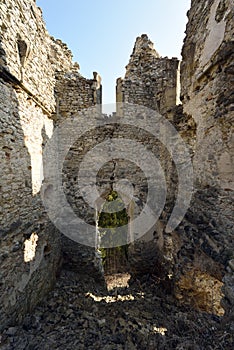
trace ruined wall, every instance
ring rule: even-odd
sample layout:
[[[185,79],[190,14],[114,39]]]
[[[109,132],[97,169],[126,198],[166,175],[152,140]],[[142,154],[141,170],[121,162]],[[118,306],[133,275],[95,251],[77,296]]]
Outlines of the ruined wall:
[[[233,92],[231,87],[233,81],[232,56],[233,42],[232,38],[233,30],[233,14],[231,10],[232,1],[216,1],[203,1],[198,4],[192,3],[192,7],[189,13],[189,23],[186,31],[187,35],[182,53],[183,59],[181,68],[182,90],[182,95],[185,112],[193,116],[197,124],[197,141],[196,152],[194,160],[197,181],[203,186],[217,186],[225,190],[233,190],[233,178],[232,174],[233,166],[233,144],[232,140],[233,108]]]
[[[93,79],[87,79],[83,77],[75,69],[66,73],[60,72],[56,73],[56,83],[55,87],[56,99],[56,112],[54,118],[56,120],[57,124],[68,118],[72,116],[83,109],[86,109],[93,106],[97,104],[101,105],[102,102],[102,91],[101,78],[98,73],[94,72],[93,75]],[[101,112],[101,106],[100,107]]]
[[[159,151],[158,141],[145,131],[119,123],[119,118],[114,116],[108,118],[106,126],[104,116],[100,115],[100,118],[93,122],[87,132],[74,143],[66,157],[63,169],[63,186],[69,203],[76,214],[86,222],[95,227],[95,222],[102,209],[102,205],[97,204],[92,208],[86,198],[87,193],[81,185],[82,180],[86,184],[95,186],[90,190],[93,194],[97,188],[100,196],[105,200],[110,193],[114,190],[118,192],[122,199],[126,201],[126,207],[129,219],[133,220],[139,216],[145,204],[148,190],[146,177],[144,173],[145,169],[141,169],[134,161],[128,160],[129,157],[134,159],[138,157],[139,162],[147,156],[142,150],[131,150],[123,145],[125,139],[141,143],[144,151],[150,146],[150,150],[157,155]],[[65,254],[66,264],[73,267],[77,266],[80,272],[85,271],[89,273],[90,269],[90,264],[86,264],[85,268],[80,268],[83,264],[73,262],[80,260],[82,255],[86,255],[86,262],[92,262],[92,249],[80,246],[71,241],[70,248],[68,248],[68,241],[63,239],[63,246],[65,246]],[[152,247],[151,243],[150,255],[143,269],[134,263],[130,264],[141,274],[149,271],[153,264],[158,260],[158,256],[154,252],[157,251],[157,243]],[[133,190],[134,201],[137,203],[132,207],[129,198],[132,198],[124,184],[124,179],[127,179],[128,183]],[[130,221],[128,235],[129,241],[132,235],[135,239],[139,238],[139,230],[132,230]],[[148,173],[154,173],[155,164],[148,160]],[[85,159],[85,155],[94,150],[98,146],[98,152],[93,155],[89,160]],[[155,239],[154,235],[154,227],[148,234],[151,239]],[[116,141],[120,146],[122,143],[122,153],[116,149]],[[95,182],[93,182],[92,175],[93,171],[96,176]],[[160,185],[157,195],[160,199]],[[90,119],[87,115],[87,124],[90,123]],[[82,164],[83,170],[81,174],[79,172]],[[131,267],[129,272],[135,272]],[[150,257],[153,262],[148,262]],[[109,144],[104,144],[107,140]],[[136,250],[136,255],[140,256]],[[79,114],[77,118],[79,123]]]
[[[46,30],[41,11],[32,0],[2,0],[0,6],[0,102],[1,132],[0,137],[1,171],[1,206],[0,217],[1,225],[0,232],[1,244],[0,248],[1,280],[0,302],[1,306],[0,319],[0,329],[11,323],[18,322],[24,314],[35,306],[53,286],[59,264],[61,244],[60,235],[48,218],[40,198],[40,190],[43,178],[43,147],[48,139],[52,136],[54,127],[52,118],[56,111],[56,74],[65,74],[70,71],[75,75],[79,66],[72,63],[72,56],[66,45],[59,40],[53,39]],[[94,97],[90,103],[95,103],[95,90],[89,81],[86,85],[86,89],[81,98],[82,102],[77,97],[78,103],[82,104],[86,94],[91,97],[90,89]],[[75,82],[81,85],[86,83],[86,79],[81,77]],[[79,95],[79,88],[73,92]]]
[[[187,216],[188,224],[185,230],[190,237],[190,241],[187,245],[205,255],[206,259],[211,262],[206,265],[201,263],[200,266],[214,276],[211,266],[216,264],[216,273],[221,275],[217,278],[221,281],[225,273],[224,281],[225,285],[223,290],[225,294],[223,304],[229,316],[233,317],[234,290],[233,263],[233,215],[233,177],[233,88],[233,2],[228,0],[206,0],[202,1],[192,1],[191,8],[188,15],[189,20],[186,31],[186,37],[182,51],[181,78],[182,98],[185,113],[193,117],[197,125],[195,151],[193,160],[195,176],[195,191],[194,198]]]
[[[208,312],[223,313],[220,309],[220,291],[223,277],[225,283],[223,304],[226,311],[226,319],[230,321],[233,316],[234,293],[233,288],[233,220],[232,216],[233,166],[232,120],[233,116],[233,99],[231,85],[233,78],[233,65],[231,61],[233,24],[233,15],[231,11],[232,1],[203,0],[199,2],[192,1],[186,38],[183,49],[182,71],[181,75],[183,108],[178,105],[178,60],[160,57],[145,34],[138,38],[124,78],[117,81],[117,102],[127,102],[140,104],[158,111],[170,120],[189,146],[195,169],[195,189],[193,199],[189,210],[180,226],[170,234],[165,234],[165,227],[176,197],[177,178],[173,162],[165,147],[144,132],[119,125],[117,117],[116,123],[104,128],[100,121],[87,126],[91,128],[100,127],[89,131],[75,142],[68,153],[63,168],[63,185],[68,201],[76,213],[95,226],[95,210],[90,209],[79,191],[77,175],[83,156],[96,145],[108,138],[129,138],[142,143],[144,147],[149,147],[158,157],[165,172],[168,188],[167,204],[159,222],[145,237],[130,248],[130,262],[133,274],[144,275],[149,272],[166,281],[164,286],[170,288],[170,282],[176,283],[178,298]],[[0,259],[1,267],[0,328],[17,321],[41,299],[53,284],[60,257],[61,237],[49,220],[40,200],[40,191],[42,179],[42,152],[44,144],[52,136],[54,127],[82,109],[101,102],[101,79],[96,73],[93,79],[85,79],[78,73],[78,65],[72,63],[71,53],[63,42],[51,38],[45,28],[40,11],[33,0],[2,0],[0,6],[0,54],[1,174],[1,236]],[[123,159],[116,159],[106,163],[98,172],[97,183],[104,195],[109,193],[120,179],[127,178],[134,187],[134,196],[138,199],[139,209],[127,212],[133,217],[138,215],[147,195],[147,184],[144,175],[136,165]],[[93,274],[101,280],[100,259],[95,249],[80,245],[62,236],[64,266],[75,270],[81,274]],[[124,116],[119,104],[116,116]],[[92,169],[92,162],[87,164],[87,172]]]
[[[50,36],[46,30],[41,11],[35,4],[35,1],[13,1],[7,0],[1,2],[1,43],[2,48],[5,52],[5,60],[2,64],[2,68],[6,68],[13,76],[19,80],[42,105],[48,112],[54,111],[55,103],[54,90],[55,78],[54,74],[55,70],[59,70],[68,71],[72,66],[72,55],[65,44],[59,40],[55,40]]]
[[[233,42],[231,36],[233,32],[233,14],[231,10],[231,2],[225,1],[206,1],[198,2],[192,1],[186,33],[186,37],[182,53],[183,59],[181,66],[181,80],[183,108],[179,106],[165,112],[159,109],[173,124],[186,142],[190,151],[194,169],[194,192],[190,207],[185,217],[177,229],[170,234],[165,233],[165,226],[172,210],[173,195],[166,205],[164,212],[155,230],[155,237],[149,237],[134,244],[131,257],[135,272],[145,274],[147,267],[154,273],[161,264],[167,266],[162,271],[162,275],[169,272],[175,293],[180,300],[203,310],[221,315],[225,312],[220,305],[220,301],[226,312],[226,319],[230,321],[233,317],[233,219],[232,215],[233,207],[233,95],[231,87],[233,80],[233,65],[231,57],[233,50]],[[135,83],[129,93],[131,100],[127,97],[128,102],[139,103],[156,109],[161,104],[155,102],[154,83],[150,83],[156,75],[157,70],[152,75],[152,66],[148,73],[149,82],[144,81],[140,90],[138,81],[142,80],[142,64],[136,70],[136,62],[140,62],[141,53],[136,59],[132,55],[129,76],[135,77]],[[169,157],[162,148],[159,153],[160,160],[168,174],[167,183],[172,183],[169,192],[177,186],[176,172]],[[117,100],[124,101],[126,81],[118,80],[117,85]],[[157,55],[148,43],[148,50],[153,61],[158,60]],[[142,91],[146,91],[150,99],[142,98]],[[158,265],[154,268],[155,260],[155,254],[159,256]],[[160,245],[154,245],[156,236]],[[138,42],[146,41],[145,35]],[[144,57],[146,49],[144,47],[142,57]],[[225,295],[222,301],[222,289]]]
[[[178,103],[178,76],[179,62],[177,58],[170,59],[161,57],[156,51],[152,42],[148,38],[144,33],[142,36],[137,38],[135,44],[130,60],[126,68],[126,73],[124,79],[119,78],[117,81],[116,91],[117,93],[116,98],[117,102],[123,102],[137,104],[156,110],[163,114],[168,113]],[[121,115],[121,111],[117,109],[117,114]]]
[[[178,120],[174,123],[180,129],[179,124],[183,124],[185,137],[188,133],[189,125],[193,128],[193,124],[184,116],[180,107],[176,107],[179,101],[179,63],[178,59],[162,58],[156,51],[153,44],[144,33],[142,36],[137,38],[135,44],[129,63],[126,67],[126,73],[124,79],[118,78],[116,89],[117,113],[124,119],[128,113],[125,106],[121,105],[121,102],[130,103],[144,106],[158,112],[173,122],[177,114]],[[131,266],[131,271],[134,276],[141,277],[149,273],[153,273],[160,278],[168,281],[168,275],[170,272],[172,263],[170,243],[171,237],[165,234],[166,219],[166,215],[163,213],[158,224],[137,241],[130,245],[129,250],[129,262]],[[125,128],[125,137],[138,141],[153,153],[155,158],[159,160],[166,180],[167,194],[165,210],[171,213],[175,200],[178,180],[172,158],[167,149],[159,140],[150,134],[138,129]],[[139,215],[142,209],[148,194],[147,181],[144,175],[140,171],[140,169],[133,169],[127,165],[128,171],[127,178],[133,177],[132,181],[135,185],[134,192],[134,196],[139,199],[142,203],[135,215]],[[145,109],[146,116],[142,117],[145,121],[145,125],[151,124]],[[161,131],[161,135],[166,144],[167,136],[162,127]],[[155,168],[152,166],[152,174],[155,174]],[[180,123],[183,118],[184,123]]]
[[[177,101],[176,94],[176,71],[178,67],[178,61],[161,59],[162,63],[156,67],[155,62],[160,62],[158,55],[153,48],[152,44],[145,35],[138,38],[127,69],[126,78],[117,80],[117,101],[123,101],[141,104],[159,111],[171,122],[187,144],[194,167],[195,177],[195,189],[189,210],[178,228],[173,232],[169,234],[165,232],[165,227],[170,216],[177,195],[178,181],[177,172],[166,149],[159,145],[156,153],[165,172],[168,192],[167,201],[162,215],[154,230],[138,241],[131,245],[129,257],[134,274],[142,276],[149,272],[164,280],[172,291],[172,286],[177,297],[183,302],[204,310],[222,315],[224,311],[220,305],[222,294],[221,290],[225,267],[232,258],[233,246],[232,238],[233,224],[231,214],[231,170],[234,166],[227,160],[232,158],[231,146],[231,102],[229,84],[232,71],[230,67],[230,49],[231,15],[227,16],[226,43],[222,53],[222,63],[227,59],[227,68],[221,69],[221,63],[214,69],[214,75],[211,75],[213,65],[211,57],[207,58],[209,62],[208,72],[201,74],[201,68],[196,72],[195,68],[199,61],[203,45],[214,45],[215,39],[207,39],[209,44],[205,44],[209,32],[205,28],[207,23],[210,23],[213,12],[211,2],[206,6],[199,4],[193,4],[189,14],[189,23],[187,27],[187,35],[183,50],[183,57],[181,77],[182,81],[182,94],[183,106],[176,106]],[[232,296],[231,260],[227,268],[228,272],[224,280],[229,286],[224,288],[229,301]],[[169,104],[165,102],[165,86],[174,87],[174,95]],[[219,159],[227,159],[226,168],[222,166],[219,174],[215,159]],[[215,105],[219,115],[224,107],[226,111],[225,124],[221,116],[213,115]],[[224,91],[217,92],[225,80],[228,84]],[[117,113],[124,116],[119,106]],[[165,69],[166,62],[170,62],[169,66]],[[220,93],[223,100],[220,106]],[[163,76],[163,84],[159,78]],[[219,5],[219,18],[221,9]],[[201,84],[205,76],[206,80]],[[150,141],[145,138],[146,143]]]
[[[64,191],[69,204],[77,216],[95,227],[95,210],[92,210],[85,202],[80,191],[78,177],[80,165],[85,155],[96,143],[98,139],[98,133],[95,128],[95,123],[89,115],[89,107],[97,105],[98,114],[101,113],[101,101],[102,93],[101,78],[95,71],[93,79],[88,80],[80,76],[79,72],[70,72],[65,74],[61,73],[56,75],[57,81],[55,88],[56,94],[56,113],[54,116],[55,124],[62,127],[64,121],[70,120],[74,120],[81,124],[79,131],[86,126],[88,130],[90,125],[90,131],[81,136],[78,132],[63,163],[62,176]],[[63,265],[65,268],[75,270],[81,275],[92,275],[98,282],[103,281],[101,261],[100,256],[96,248],[89,246],[89,239],[83,244],[78,243],[66,236],[62,236],[62,245]],[[64,142],[71,137],[71,130],[67,130]],[[81,119],[82,114],[86,115],[85,120]],[[84,176],[88,178],[89,168]],[[100,132],[100,135],[105,135],[105,133]],[[80,231],[78,234],[83,235]]]

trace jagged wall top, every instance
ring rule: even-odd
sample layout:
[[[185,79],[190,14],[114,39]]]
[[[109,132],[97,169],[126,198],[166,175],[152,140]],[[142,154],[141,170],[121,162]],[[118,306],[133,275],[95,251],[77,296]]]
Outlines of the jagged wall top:
[[[131,55],[128,65],[126,67],[126,73],[125,77],[127,77],[132,74],[130,73],[133,72],[133,74],[135,70],[134,68],[139,65],[140,62],[146,63],[147,62],[151,62],[160,57],[159,53],[155,50],[153,42],[150,40],[146,34],[143,34],[139,37],[137,37],[132,54]]]
[[[117,102],[121,102],[139,104],[158,111],[163,114],[169,112],[176,106],[178,99],[178,72],[179,62],[177,58],[170,59],[161,57],[158,52],[154,48],[154,44],[144,33],[141,37],[137,37],[133,51],[128,64],[126,67],[126,73],[124,79],[121,78],[117,79],[117,85],[116,90],[117,94],[116,98]],[[117,112],[120,116],[123,114],[120,108],[117,107]]]
[[[144,54],[149,54],[157,58],[161,57],[160,56],[159,53],[155,50],[154,45],[154,43],[148,38],[147,34],[142,34],[141,37],[137,37],[133,51],[132,56],[140,56],[139,58]]]
[[[71,51],[60,40],[56,40],[47,32],[40,8],[38,8],[33,0],[4,0],[0,2],[0,10],[1,14],[0,23],[1,30],[0,37],[0,46],[1,50],[0,59],[1,71],[5,70],[19,80],[31,94],[35,96],[49,113],[54,110],[55,102],[54,97],[55,71],[70,71],[73,67]]]

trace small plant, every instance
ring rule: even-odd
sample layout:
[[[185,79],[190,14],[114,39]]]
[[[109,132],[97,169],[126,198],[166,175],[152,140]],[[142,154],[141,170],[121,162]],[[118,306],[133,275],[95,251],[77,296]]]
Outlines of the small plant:
[[[116,191],[112,191],[106,198],[106,202],[103,207],[103,211],[100,213],[98,222],[99,230],[101,241],[101,245],[107,245],[111,246],[113,242],[118,242],[118,235],[122,237],[123,234],[127,236],[128,232],[126,225],[128,225],[128,221],[129,219],[127,213],[126,208],[122,209],[123,207],[123,202],[121,198]],[[127,245],[110,248],[100,248],[104,268],[110,271],[110,266],[112,266],[111,270],[116,269],[121,266],[121,262],[126,262],[128,255],[128,245]],[[115,212],[111,213],[107,212],[110,206],[113,211],[113,201],[115,201],[114,206]],[[116,229],[116,228],[118,228],[118,233]]]

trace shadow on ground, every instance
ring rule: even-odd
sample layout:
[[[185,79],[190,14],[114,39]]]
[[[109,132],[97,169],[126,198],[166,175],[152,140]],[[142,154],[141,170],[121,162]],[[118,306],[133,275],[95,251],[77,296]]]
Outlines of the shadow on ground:
[[[63,270],[58,280],[55,288],[44,302],[35,309],[33,315],[28,315],[18,327],[13,326],[7,329],[1,336],[1,342],[0,349],[5,350],[15,349],[20,350],[72,349],[83,350],[138,350],[175,349],[179,350],[186,349],[196,350],[201,349],[232,349],[233,335],[224,331],[220,325],[220,318],[213,315],[195,311],[189,308],[179,306],[171,295],[167,295],[160,286],[152,278],[142,284],[136,282],[127,287],[128,278],[125,274],[115,277],[109,277],[109,290],[86,276],[79,276],[73,272]]]

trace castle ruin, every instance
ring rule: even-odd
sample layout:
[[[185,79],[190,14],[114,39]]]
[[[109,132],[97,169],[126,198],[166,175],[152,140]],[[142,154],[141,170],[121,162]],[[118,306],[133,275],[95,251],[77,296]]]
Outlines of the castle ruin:
[[[234,329],[234,295],[233,192],[234,188],[233,169],[233,16],[233,0],[192,0],[182,53],[182,61],[161,57],[146,34],[137,38],[124,78],[118,78],[116,84],[117,117],[125,118],[122,103],[139,104],[160,113],[172,123],[187,145],[192,159],[194,172],[194,190],[190,207],[180,224],[172,233],[166,233],[165,228],[175,201],[178,183],[175,166],[165,147],[153,140],[152,145],[148,134],[143,132],[136,136],[135,131],[113,124],[107,129],[94,129],[75,142],[65,159],[63,176],[65,193],[72,208],[88,222],[95,225],[95,215],[78,193],[76,174],[81,160],[87,152],[107,137],[122,137],[133,138],[154,150],[159,157],[166,176],[168,191],[166,206],[155,227],[143,237],[130,245],[128,255],[132,276],[140,280],[144,276],[151,273],[158,277],[180,302],[203,311],[221,316],[225,326]],[[85,79],[79,72],[79,64],[72,61],[72,54],[66,45],[50,36],[46,29],[41,12],[34,0],[2,0],[0,6],[0,71],[1,161],[0,252],[1,270],[0,300],[1,305],[0,322],[0,331],[20,323],[53,288],[59,271],[64,268],[74,271],[81,277],[87,274],[99,282],[104,280],[100,255],[97,249],[76,243],[60,233],[50,220],[41,199],[40,193],[43,181],[43,149],[58,125],[84,109],[99,105],[101,116],[102,92],[101,77],[95,71],[92,79]],[[107,163],[99,174],[98,181],[108,194],[113,188],[113,182],[123,174],[135,183],[135,196],[143,200],[147,191],[143,176],[134,164],[129,165],[123,160]]]

